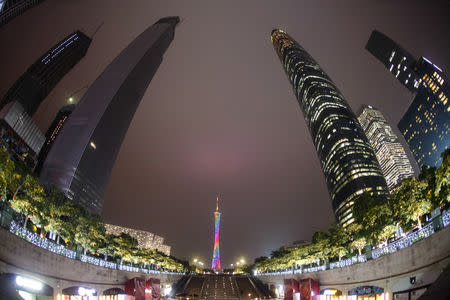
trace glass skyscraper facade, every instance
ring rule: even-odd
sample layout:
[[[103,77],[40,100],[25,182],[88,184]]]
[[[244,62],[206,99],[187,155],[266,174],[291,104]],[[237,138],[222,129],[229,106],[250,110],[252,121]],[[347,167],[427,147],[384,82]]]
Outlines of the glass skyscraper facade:
[[[398,127],[405,139],[418,165],[424,164],[437,167],[442,163],[440,155],[444,150],[450,146],[450,115],[449,86],[447,77],[439,67],[423,56],[418,61],[399,45],[378,31],[374,31],[365,48],[385,65],[388,70],[407,88],[415,95],[413,101],[399,122]]]
[[[381,112],[381,111],[370,106],[364,106],[358,117],[358,119],[365,132],[367,137],[373,148],[390,191],[400,182],[404,179],[415,175],[413,169],[404,149],[395,133]]]
[[[391,39],[378,31],[374,30],[371,35],[366,45],[366,49],[379,60],[383,63],[390,73],[394,75],[397,79],[402,84],[412,92],[416,91],[420,83],[420,79],[418,75],[415,71],[416,65],[416,60],[412,55]]]
[[[45,135],[46,140],[40,152],[39,151],[38,162],[35,171],[39,173],[46,158],[56,138],[62,129],[65,123],[77,105],[71,104],[67,105],[60,109],[55,118],[48,129]]]
[[[45,161],[40,174],[41,183],[55,185],[65,192],[68,198],[84,207],[94,214],[101,214],[104,195],[108,184],[111,172],[123,140],[137,108],[146,90],[163,59],[163,55],[174,38],[175,27],[179,22],[179,17],[169,17],[161,19],[143,32],[113,60],[88,89],[57,137]]]
[[[0,103],[0,109],[8,103],[15,101],[19,102],[27,113],[31,116],[36,112],[40,104],[57,84],[85,55],[91,43],[91,39],[80,31],[75,31],[66,37],[36,61],[15,83],[3,98]]]
[[[386,199],[388,192],[385,180],[375,155],[355,115],[342,95],[331,80],[309,54],[294,40],[287,34],[280,30],[272,30],[271,40],[289,79],[293,86],[294,92],[302,110],[316,149],[326,181],[335,215],[339,223],[345,226],[353,221],[351,208],[356,198],[366,192],[376,196],[382,201]]]
[[[18,16],[27,10],[43,1],[41,0],[0,0],[0,27],[7,23],[15,17]]]

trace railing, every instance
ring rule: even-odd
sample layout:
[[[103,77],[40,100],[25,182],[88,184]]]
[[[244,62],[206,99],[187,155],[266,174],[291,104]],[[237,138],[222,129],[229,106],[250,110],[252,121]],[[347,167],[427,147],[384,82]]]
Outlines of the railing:
[[[371,258],[376,259],[384,255],[390,254],[410,246],[415,243],[435,233],[433,221],[418,230],[411,233],[402,238],[383,247],[374,249],[371,252]],[[358,263],[366,262],[370,258],[364,254],[351,257],[347,259],[330,263],[328,267],[326,263],[318,266],[293,270],[288,269],[280,271],[261,273],[255,272],[254,274],[258,276],[270,276],[294,274],[301,274],[345,267]],[[449,210],[442,213],[440,217],[442,220],[442,224],[444,228],[450,225],[450,210]]]
[[[10,228],[10,232],[18,236],[39,247],[60,255],[73,259],[76,259],[76,252],[72,250],[66,248],[65,246],[54,243],[47,239],[40,237],[37,233],[33,233],[18,225],[14,222],[11,222]]]
[[[425,226],[419,230],[415,232],[411,233],[404,237],[382,248],[379,248],[372,250],[372,258],[375,259],[383,255],[393,253],[399,250],[410,246],[416,242],[427,237],[431,235],[435,232],[432,223]]]
[[[87,255],[82,254],[77,257],[77,252],[67,248],[63,245],[57,244],[48,239],[44,238],[37,234],[29,231],[13,222],[11,222],[10,226],[9,231],[17,236],[18,236],[39,247],[52,252],[72,259],[76,259],[82,262],[102,267],[113,269],[139,273],[152,274],[179,275],[183,275],[184,273],[165,271],[152,270],[144,268],[140,268],[111,262],[98,258]]]
[[[365,254],[361,254],[363,255],[354,256],[347,259],[335,262],[330,263],[329,269],[332,269],[344,267],[352,265],[356,263],[360,263],[365,262],[367,261],[367,257]]]

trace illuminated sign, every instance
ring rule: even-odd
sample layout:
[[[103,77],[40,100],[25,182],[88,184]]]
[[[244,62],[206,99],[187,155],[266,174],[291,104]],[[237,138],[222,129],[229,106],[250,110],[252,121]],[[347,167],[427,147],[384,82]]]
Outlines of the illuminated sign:
[[[16,279],[16,284],[21,287],[32,290],[38,291],[42,289],[43,288],[43,284],[40,282],[32,279],[21,277],[23,276],[17,276]]]

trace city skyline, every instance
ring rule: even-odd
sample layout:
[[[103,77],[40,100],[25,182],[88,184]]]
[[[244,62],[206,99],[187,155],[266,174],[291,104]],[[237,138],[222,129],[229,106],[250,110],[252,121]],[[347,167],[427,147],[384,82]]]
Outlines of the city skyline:
[[[0,37],[9,43],[0,59],[2,64],[0,95],[4,95],[6,91],[28,66],[54,43],[78,27],[90,35],[104,22],[95,37],[87,56],[69,73],[46,99],[34,118],[44,132],[69,95],[74,91],[92,82],[121,50],[145,28],[165,15],[179,14],[183,20],[176,38],[155,78],[155,83],[147,92],[134,118],[117,160],[106,195],[104,219],[126,226],[149,230],[166,237],[176,256],[189,258],[193,254],[209,259],[211,255],[211,238],[213,231],[211,212],[214,208],[210,200],[219,192],[228,204],[220,210],[226,215],[221,234],[223,264],[234,261],[237,256],[268,255],[272,249],[299,239],[309,239],[314,231],[327,228],[333,218],[324,181],[309,134],[286,79],[280,72],[280,66],[267,35],[274,26],[285,29],[310,51],[346,97],[353,110],[357,111],[362,103],[370,103],[386,112],[386,118],[396,124],[410,103],[410,93],[387,74],[364,48],[371,31],[376,28],[387,34],[411,51],[414,56],[425,55],[447,72],[449,65],[447,50],[448,40],[437,38],[448,30],[443,12],[448,10],[448,2],[430,8],[424,4],[405,2],[361,6],[351,2],[338,5],[300,4],[239,3],[239,14],[232,4],[183,5],[169,1],[160,7],[147,3],[110,7],[101,2],[95,4],[85,1],[67,6],[48,0],[1,27]],[[147,210],[137,208],[143,203],[157,213],[146,219]],[[175,220],[184,220],[183,230],[170,224]],[[280,106],[278,99],[293,99]],[[424,9],[431,10],[429,15],[423,16]],[[323,17],[323,23],[317,22],[316,16]],[[39,24],[32,28],[26,24]],[[200,238],[191,241],[193,235]],[[20,32],[20,40],[15,36]]]

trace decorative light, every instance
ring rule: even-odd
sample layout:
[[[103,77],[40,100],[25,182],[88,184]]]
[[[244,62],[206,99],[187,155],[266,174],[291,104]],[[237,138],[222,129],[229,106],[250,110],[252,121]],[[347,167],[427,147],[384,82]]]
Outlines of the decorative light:
[[[164,295],[168,295],[171,294],[172,290],[172,287],[170,285],[166,285],[163,291],[164,291]]]
[[[78,294],[81,296],[93,296],[95,293],[96,292],[95,289],[88,289],[83,287],[79,287],[78,290]]]
[[[90,145],[95,151],[96,147],[95,143],[91,141],[90,144]]]
[[[40,282],[32,279],[21,277],[23,276],[17,276],[16,279],[16,284],[21,287],[36,291],[38,291],[42,289],[43,288],[43,284]]]

